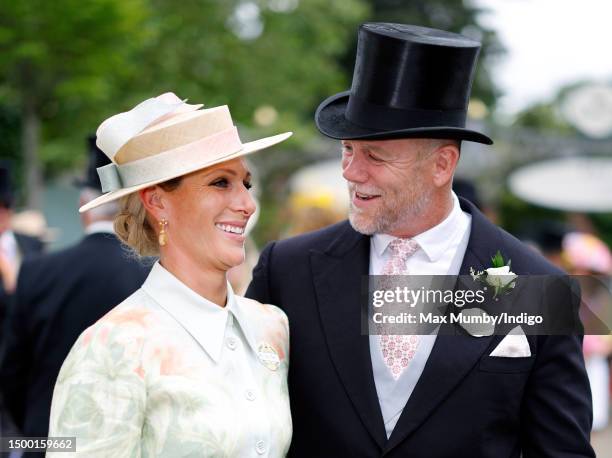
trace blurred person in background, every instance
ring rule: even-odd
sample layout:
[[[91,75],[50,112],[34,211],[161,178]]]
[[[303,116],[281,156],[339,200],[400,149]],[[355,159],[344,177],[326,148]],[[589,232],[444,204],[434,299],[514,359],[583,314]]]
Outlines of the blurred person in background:
[[[349,201],[346,182],[337,172],[341,165],[340,159],[321,161],[299,168],[288,180],[289,195],[284,207],[282,219],[288,222],[283,234],[283,238],[289,237],[316,230],[336,223],[345,219],[348,213]]]
[[[23,435],[30,437],[47,437],[53,388],[60,368],[79,335],[116,305],[135,291],[143,282],[150,268],[129,257],[114,233],[113,220],[119,208],[115,201],[81,214],[81,222],[85,235],[79,243],[66,249],[24,261],[20,271],[14,296],[14,306],[7,318],[5,344],[0,353],[0,391],[4,394],[7,406]],[[88,165],[85,177],[75,183],[81,188],[79,203],[82,206],[100,196],[102,191],[96,169],[111,162],[95,145],[95,136],[88,138]],[[44,453],[29,452],[24,456],[43,456]]]
[[[469,201],[477,208],[481,211],[485,210],[484,209],[475,184],[470,180],[463,178],[454,177],[452,185],[452,189],[455,194],[459,197],[461,197]]]
[[[590,310],[581,309],[581,315],[587,331],[591,327],[591,320],[597,318],[606,323],[611,323],[609,315],[612,309],[612,304],[610,300],[610,276],[612,272],[612,256],[608,247],[604,242],[594,235],[580,232],[569,232],[562,240],[562,256],[565,267],[570,274],[578,276],[582,292],[583,302]],[[585,335],[583,345],[586,367],[590,383],[593,401],[593,431],[598,431],[603,429],[608,425],[610,404],[610,371],[609,358],[612,353],[612,338],[609,328],[603,328],[599,334]]]
[[[461,140],[492,144],[489,137],[466,127],[466,113],[480,43],[461,35],[418,26],[384,23],[365,23],[359,29],[356,64],[351,89],[328,98],[319,105],[314,118],[320,132],[342,142],[342,173],[349,186],[351,201],[349,220],[314,232],[268,244],[262,252],[246,295],[261,301],[280,304],[289,318],[292,350],[289,381],[294,430],[291,457],[507,457],[594,457],[589,441],[592,417],[590,392],[578,335],[491,335],[474,337],[444,324],[437,335],[363,335],[362,281],[366,275],[468,275],[470,271],[491,268],[491,258],[498,252],[517,275],[564,275],[560,270],[487,219],[473,204],[452,192],[451,185],[460,154]],[[553,298],[543,297],[546,306]],[[569,294],[569,282],[562,280]]]
[[[524,224],[517,234],[519,239],[545,257],[552,263],[557,266],[564,269],[567,267],[563,260],[562,254],[563,250],[562,245],[563,237],[572,230],[571,226],[565,223],[556,220],[544,219],[545,220],[532,221],[528,224]]]
[[[11,166],[7,163],[0,163],[0,330],[2,326],[3,319],[6,314],[10,296],[14,290],[20,265],[24,258],[41,253],[43,249],[43,243],[37,238],[22,234],[11,229],[11,224],[13,213],[14,196],[11,177]],[[0,344],[2,339],[0,332]]]
[[[43,243],[37,238],[25,235],[11,229],[11,224],[13,215],[14,195],[12,184],[10,162],[0,162],[0,352],[3,348],[6,333],[5,328],[5,317],[12,305],[12,296],[14,291],[18,273],[21,263],[25,258],[39,254],[43,249]],[[18,431],[9,412],[0,389],[0,436],[16,435]]]
[[[67,357],[59,373],[53,395],[49,436],[77,436],[77,456],[206,456],[211,457],[284,456],[289,446],[292,428],[287,390],[288,326],[286,315],[277,308],[235,295],[227,279],[227,270],[245,261],[245,228],[256,207],[250,195],[251,177],[244,156],[280,143],[292,134],[286,133],[242,144],[227,105],[208,109],[185,103],[171,92],[145,101],[128,112],[116,115],[103,122],[97,132],[97,144],[113,162],[99,169],[104,194],[80,208],[81,212],[121,199],[115,225],[118,236],[140,256],[160,256],[141,288],[82,333]]]
[[[29,209],[20,211],[13,214],[11,226],[15,232],[33,237],[41,241],[45,246],[56,241],[61,233],[60,229],[53,227],[49,227],[46,219],[42,211]]]
[[[346,212],[340,211],[334,200],[334,194],[313,187],[309,193],[294,193],[290,195],[288,209],[287,207],[289,226],[286,231],[285,236],[290,237],[323,228],[341,221],[346,218]]]

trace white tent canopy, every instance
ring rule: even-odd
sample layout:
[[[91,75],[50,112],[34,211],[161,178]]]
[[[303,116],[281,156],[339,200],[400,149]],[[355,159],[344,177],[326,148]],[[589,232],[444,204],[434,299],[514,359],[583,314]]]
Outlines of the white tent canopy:
[[[528,202],[545,207],[565,211],[588,212],[612,212],[612,158],[602,157],[571,157],[544,161],[519,168],[509,176],[508,181],[510,189],[515,195]]]

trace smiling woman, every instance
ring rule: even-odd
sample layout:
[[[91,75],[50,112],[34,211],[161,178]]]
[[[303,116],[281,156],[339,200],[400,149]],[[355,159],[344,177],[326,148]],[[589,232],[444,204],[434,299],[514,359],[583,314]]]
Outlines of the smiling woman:
[[[97,144],[113,162],[98,170],[105,194],[81,208],[81,212],[119,198],[121,209],[114,223],[119,238],[139,256],[160,256],[142,287],[81,335],[63,365],[54,388],[49,436],[77,436],[77,456],[217,456],[240,457],[253,455],[284,456],[288,449],[292,432],[287,389],[288,349],[288,322],[281,309],[235,295],[227,280],[227,270],[244,262],[245,227],[256,206],[249,192],[251,175],[243,156],[279,143],[292,135],[287,133],[242,144],[226,106],[202,110],[200,105],[188,105],[170,93],[143,102],[129,112],[119,114],[103,122],[97,133]]]

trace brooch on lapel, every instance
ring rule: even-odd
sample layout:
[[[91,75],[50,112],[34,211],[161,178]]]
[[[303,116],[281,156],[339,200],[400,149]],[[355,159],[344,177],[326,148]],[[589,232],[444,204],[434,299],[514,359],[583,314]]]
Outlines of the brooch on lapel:
[[[492,267],[488,268],[483,271],[477,271],[472,267],[470,267],[470,274],[474,281],[478,281],[494,289],[493,299],[498,300],[498,296],[509,293],[516,285],[516,281],[517,275],[510,270],[511,266],[511,260],[508,260],[507,265],[504,259],[499,250],[491,259],[492,263]]]
[[[277,370],[280,364],[280,359],[277,352],[270,344],[266,343],[261,343],[258,347],[257,355],[260,361],[264,366],[270,370],[275,371]]]

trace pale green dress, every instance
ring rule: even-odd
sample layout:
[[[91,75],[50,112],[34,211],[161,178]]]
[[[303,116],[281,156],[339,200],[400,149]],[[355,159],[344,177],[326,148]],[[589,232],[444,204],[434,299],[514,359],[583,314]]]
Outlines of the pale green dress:
[[[92,457],[279,457],[286,456],[292,433],[287,384],[288,354],[288,325],[286,316],[279,308],[234,295],[230,286],[226,308],[222,308],[204,299],[186,286],[157,263],[141,288],[82,334],[65,360],[56,382],[51,411],[49,437],[77,436],[77,456]],[[71,454],[57,453],[60,458]]]

